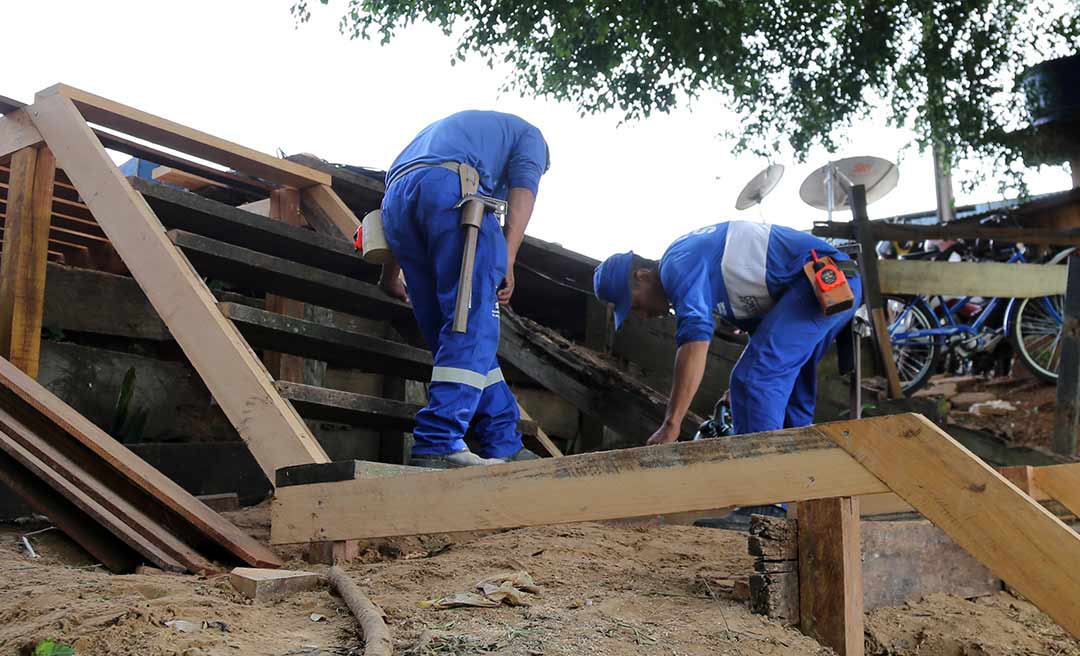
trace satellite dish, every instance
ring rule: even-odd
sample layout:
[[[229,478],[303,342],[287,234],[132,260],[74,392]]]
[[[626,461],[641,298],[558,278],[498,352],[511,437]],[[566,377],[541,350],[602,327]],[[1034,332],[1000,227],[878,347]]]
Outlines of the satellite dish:
[[[785,169],[783,165],[777,164],[772,164],[757,174],[746,184],[737,198],[735,206],[737,210],[744,210],[760,203],[764,197],[772,191],[781,179]]]
[[[865,186],[867,204],[873,203],[886,195],[894,189],[898,183],[899,171],[895,164],[885,159],[867,156],[844,159],[829,163],[816,170],[805,179],[800,188],[799,195],[805,203],[815,208],[828,211],[831,219],[831,211],[850,208],[849,191],[852,186],[861,185]]]

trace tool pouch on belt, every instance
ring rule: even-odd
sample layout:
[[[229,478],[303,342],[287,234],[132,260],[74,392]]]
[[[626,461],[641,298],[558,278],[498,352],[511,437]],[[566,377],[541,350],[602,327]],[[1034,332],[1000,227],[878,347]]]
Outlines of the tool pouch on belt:
[[[479,189],[479,172],[473,167],[461,162],[458,166],[462,201],[465,201],[462,210],[462,225],[470,225],[479,229],[482,225],[485,203],[476,196]]]

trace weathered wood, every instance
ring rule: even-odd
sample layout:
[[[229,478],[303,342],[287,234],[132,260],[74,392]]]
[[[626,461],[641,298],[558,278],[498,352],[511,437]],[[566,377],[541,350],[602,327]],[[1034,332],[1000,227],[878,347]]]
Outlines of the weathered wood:
[[[1080,258],[1070,257],[1066,268],[1068,281],[1063,308],[1063,317],[1064,323],[1060,337],[1060,357],[1058,367],[1057,400],[1055,409],[1054,428],[1051,445],[1054,452],[1070,457],[1077,454],[1078,436],[1080,432]]]
[[[342,239],[317,233],[309,229],[269,218],[269,211],[264,215],[211,200],[190,192],[173,188],[140,178],[129,178],[129,182],[145,199],[166,228],[186,231],[253,250],[354,278],[374,280],[378,273],[378,268],[364,262],[351,244]]]
[[[1033,473],[1034,484],[1049,496],[1063,505],[1076,516],[1080,518],[1080,464],[1066,464],[1053,466],[1034,468]]]
[[[347,481],[363,478],[377,478],[435,471],[434,470],[418,467],[385,463],[354,460],[345,460],[321,464],[298,465],[279,469],[276,473],[275,486],[279,488],[297,485],[308,485],[320,483]]]
[[[42,142],[42,137],[24,110],[17,110],[0,117],[0,161],[4,161],[9,156],[22,149],[34,146]]]
[[[991,240],[997,243],[1020,243],[1033,245],[1080,246],[1080,230],[1058,230],[1029,227],[1008,227],[986,226],[976,223],[956,222],[934,225],[916,225],[871,221],[871,232],[875,241],[920,241],[941,239],[946,240]],[[839,222],[816,222],[812,230],[813,234],[820,237],[839,238],[853,238],[851,223]]]
[[[117,573],[131,572],[143,560],[141,555],[114,535],[76,504],[70,501],[43,480],[39,478],[0,448],[0,482],[24,500],[26,504],[39,513],[48,517],[50,521],[111,571]]]
[[[965,549],[1074,635],[1080,637],[1080,536],[926,419],[916,415],[896,415],[889,424],[868,426],[862,431],[837,424],[821,424],[815,429],[832,440]]]
[[[751,612],[762,615],[786,625],[794,625],[799,623],[800,616],[799,601],[799,587],[798,572],[791,572],[767,574],[754,574],[749,577],[750,598],[749,603]]]
[[[269,477],[279,466],[330,460],[300,418],[273,390],[269,376],[236,330],[216,309],[216,300],[185,259],[169,242],[153,212],[122,176],[70,100],[57,94],[41,99],[27,110],[47,141],[60,165],[85,197],[99,222],[173,335]]]
[[[277,491],[273,507],[272,540],[274,544],[505,528],[663,514],[806,499],[885,492],[887,487],[819,434],[819,428],[801,428],[758,434],[595,453],[406,477],[297,486]],[[853,432],[876,430],[888,433],[901,423],[896,416],[825,425]],[[411,512],[397,513],[385,499],[411,498]]]
[[[276,350],[334,363],[336,367],[350,368],[377,373],[392,373],[412,380],[427,381],[431,376],[432,358],[428,351],[396,342],[306,320],[292,318],[258,309],[230,303],[223,303],[219,306],[224,315],[232,320],[252,347]]]
[[[57,428],[51,446],[65,451],[72,459],[88,469],[99,461],[103,466],[94,470],[98,477],[106,477],[105,466],[114,474],[110,479],[113,490],[127,487],[130,501],[147,511],[154,504],[160,504],[154,510],[173,531],[185,531],[187,536],[201,536],[203,540],[212,542],[249,564],[264,566],[279,566],[281,561],[270,550],[206,507],[175,483],[150,466],[7,361],[0,359],[0,385],[4,407],[11,409],[21,406],[20,419],[36,412]]]
[[[211,135],[63,84],[59,84],[36,93],[36,104],[55,95],[69,99],[87,121],[210,161],[229,166],[241,172],[281,184],[301,188],[315,184],[330,184],[330,176],[301,165],[274,157]]]
[[[749,528],[748,553],[766,561],[793,561],[798,559],[798,527],[795,521],[785,518],[754,515],[751,519]]]
[[[331,587],[337,591],[353,614],[360,626],[360,632],[365,643],[364,656],[391,656],[393,652],[393,643],[392,638],[383,618],[384,612],[369,600],[345,571],[335,566],[329,570],[328,575]]]
[[[170,230],[167,237],[181,249],[199,273],[231,282],[252,290],[283,295],[298,300],[360,316],[384,319],[412,319],[411,307],[402,302],[388,297],[374,285],[324,270],[178,230]]]
[[[321,578],[317,573],[289,570],[238,567],[229,572],[229,580],[235,589],[248,598],[261,603],[278,601],[295,593],[312,590],[321,585]]]
[[[352,236],[360,225],[360,221],[331,188],[328,183],[306,187],[302,191],[301,201],[306,215],[316,231],[329,235],[339,235],[351,240]]]
[[[160,319],[136,281],[129,277],[51,263],[46,267],[46,287],[43,324],[65,330],[156,341],[170,340],[171,336],[164,322]],[[103,302],[108,304],[109,312],[100,312]]]
[[[263,361],[270,375],[277,380],[304,383],[304,358],[272,350],[266,350],[263,354]],[[269,213],[271,219],[283,222],[288,225],[299,226],[305,225],[300,213],[299,192],[294,189],[284,188],[275,190],[271,193]],[[268,293],[265,298],[265,308],[269,312],[288,317],[301,318],[305,317],[305,303],[288,298]]]
[[[798,505],[799,579],[799,597],[800,627],[803,632],[836,651],[841,656],[858,656],[864,653],[863,636],[863,586],[860,543],[860,524],[857,498],[844,497],[803,501]]]
[[[917,260],[882,260],[877,263],[880,269],[881,291],[885,294],[905,294],[973,296],[1008,298],[1024,298],[1063,294],[1066,286],[1066,267],[1056,265],[988,262],[940,262]]]
[[[55,172],[55,161],[49,148],[20,149],[12,156],[9,194],[0,266],[0,356],[7,358],[35,378],[38,372],[48,252],[51,205]]]

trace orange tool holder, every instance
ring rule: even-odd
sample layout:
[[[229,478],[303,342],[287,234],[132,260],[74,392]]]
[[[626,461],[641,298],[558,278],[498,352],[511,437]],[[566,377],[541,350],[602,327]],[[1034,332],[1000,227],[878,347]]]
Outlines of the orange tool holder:
[[[815,250],[811,250],[812,261],[806,263],[804,270],[816,295],[825,315],[829,316],[848,309],[854,306],[854,298],[846,277],[830,256],[819,258]]]

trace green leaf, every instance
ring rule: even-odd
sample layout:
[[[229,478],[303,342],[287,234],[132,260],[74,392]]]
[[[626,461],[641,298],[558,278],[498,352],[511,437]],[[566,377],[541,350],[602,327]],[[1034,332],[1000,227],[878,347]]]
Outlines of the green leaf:
[[[32,656],[74,656],[76,652],[73,647],[48,640],[38,642]]]

